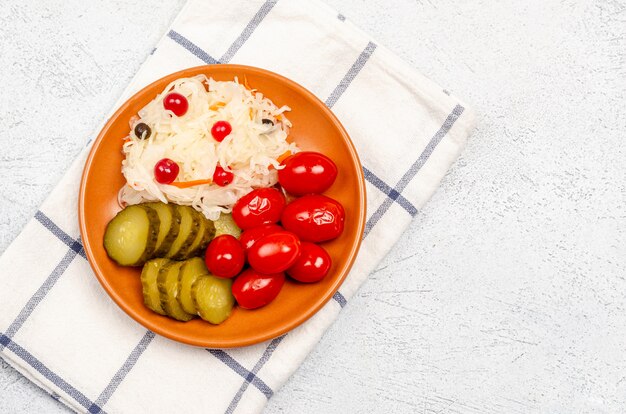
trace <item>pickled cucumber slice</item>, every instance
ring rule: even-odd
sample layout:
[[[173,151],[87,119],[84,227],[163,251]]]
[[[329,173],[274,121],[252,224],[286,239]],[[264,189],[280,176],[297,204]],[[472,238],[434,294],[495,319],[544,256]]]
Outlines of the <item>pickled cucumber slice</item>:
[[[241,230],[236,224],[231,214],[221,213],[218,219],[214,221],[215,231],[215,237],[224,234],[229,234],[233,236],[238,239],[241,234]]]
[[[192,297],[199,316],[204,320],[213,324],[220,324],[228,318],[234,305],[235,301],[231,291],[232,279],[226,279],[218,278],[208,275],[199,277],[192,285]]]
[[[157,280],[157,285],[159,293],[161,305],[167,315],[175,319],[182,321],[188,321],[195,317],[195,315],[185,312],[180,305],[177,298],[179,293],[178,286],[179,271],[184,262],[179,262],[171,261],[171,262],[162,266],[158,273]]]
[[[193,301],[191,294],[192,285],[199,277],[210,274],[202,258],[196,257],[185,261],[179,272],[178,287],[178,301],[185,312],[192,314],[197,314],[197,310]]]
[[[162,267],[169,263],[170,259],[158,258],[146,262],[142,270],[141,277],[142,289],[145,306],[153,311],[162,315],[166,315],[161,304],[159,291],[157,285],[157,279],[159,271]]]
[[[198,220],[200,221],[200,229],[194,241],[187,252],[182,254],[180,254],[186,258],[196,256],[201,256],[206,248],[208,244],[213,238],[215,234],[215,229],[213,221],[206,219],[202,213],[195,211],[198,216]]]
[[[165,256],[166,257],[178,260],[187,258],[184,256],[191,245],[194,241],[200,228],[200,221],[194,209],[188,206],[174,205],[174,208],[177,209],[181,216],[180,229],[178,234]]]
[[[206,226],[205,228],[205,232],[204,236],[194,252],[194,255],[203,256],[205,250],[209,243],[215,236],[216,231],[215,226],[213,221],[206,218],[200,211],[198,214],[200,215]]]
[[[180,215],[173,205],[159,202],[148,203],[142,204],[155,210],[159,216],[160,222],[157,241],[153,255],[153,257],[161,257],[168,252],[172,244],[178,235],[180,224]]]
[[[142,265],[152,256],[157,240],[160,223],[159,217],[156,211],[148,207],[140,205],[133,205],[127,207],[118,213],[108,224],[105,231],[104,240],[104,247],[109,257],[122,266],[138,266]]]
[[[154,257],[164,257],[168,253],[172,246],[172,245],[177,238],[180,232],[181,220],[181,216],[179,210],[175,204],[169,204],[172,212],[172,220],[170,229],[170,233],[158,250],[155,250]]]

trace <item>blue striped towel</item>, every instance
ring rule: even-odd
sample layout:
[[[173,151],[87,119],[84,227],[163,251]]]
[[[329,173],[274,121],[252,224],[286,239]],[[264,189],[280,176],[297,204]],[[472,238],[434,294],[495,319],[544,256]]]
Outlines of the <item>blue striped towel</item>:
[[[89,144],[25,229],[0,258],[0,355],[20,372],[77,412],[154,413],[255,413],[261,411],[268,399],[294,372],[365,279],[392,246],[430,196],[463,147],[475,120],[468,107],[414,70],[318,0],[190,0],[121,98],[120,104],[140,88],[165,74],[205,63],[238,63],[261,67],[283,74],[308,88],[332,108],[351,135],[364,165],[368,196],[368,211],[365,238],[355,265],[335,298],[303,325],[285,335],[255,346],[228,350],[193,348],[159,337],[132,321],[110,300],[93,275],[80,242],[76,211],[79,182]]]

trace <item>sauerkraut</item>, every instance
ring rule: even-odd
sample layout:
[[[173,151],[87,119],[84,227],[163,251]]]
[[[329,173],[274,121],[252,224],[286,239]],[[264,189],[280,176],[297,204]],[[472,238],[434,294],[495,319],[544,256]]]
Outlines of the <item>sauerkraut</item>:
[[[202,75],[174,80],[130,122],[131,131],[123,144],[122,172],[127,182],[119,192],[119,201],[122,206],[150,201],[172,202],[176,204],[192,206],[210,219],[216,220],[222,212],[228,213],[239,198],[256,188],[273,186],[277,181],[277,171],[280,167],[279,157],[298,151],[296,144],[288,142],[287,138],[291,124],[284,113],[291,109],[286,106],[278,107],[261,93],[241,85],[236,77],[233,81],[217,81]],[[163,158],[174,160],[181,169],[174,183],[211,179],[217,165],[235,174],[232,183],[223,187],[210,183],[183,188],[172,185],[158,183],[154,177],[154,165]],[[186,113],[179,117],[163,107],[163,98],[172,91],[187,97],[189,107]],[[232,132],[220,143],[211,136],[211,128],[216,121],[228,121],[232,127]],[[134,135],[134,127],[139,123],[146,123],[152,132],[146,140]]]

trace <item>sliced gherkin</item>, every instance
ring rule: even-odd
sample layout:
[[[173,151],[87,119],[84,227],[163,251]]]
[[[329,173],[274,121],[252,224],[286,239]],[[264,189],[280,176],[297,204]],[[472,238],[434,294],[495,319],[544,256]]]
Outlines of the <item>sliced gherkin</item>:
[[[166,264],[159,270],[157,278],[157,285],[160,297],[161,306],[167,315],[180,321],[188,321],[194,318],[195,316],[184,311],[178,301],[179,291],[178,286],[179,271],[184,262],[171,261],[170,263]]]
[[[181,216],[180,229],[178,234],[165,256],[176,260],[185,259],[185,255],[194,241],[200,229],[200,220],[194,209],[188,206],[175,205],[174,207],[177,209]]]
[[[160,295],[157,284],[157,279],[159,271],[162,267],[169,263],[170,259],[160,258],[149,260],[144,264],[141,275],[142,291],[143,292],[144,304],[153,311],[162,315],[166,314],[161,304]]]
[[[192,284],[192,297],[199,316],[204,320],[214,324],[219,324],[225,321],[230,315],[235,302],[235,299],[231,291],[232,283],[232,279],[225,279],[219,278],[209,275],[200,277]]]
[[[215,234],[215,229],[213,221],[206,219],[204,215],[200,212],[195,211],[200,221],[200,229],[194,241],[187,252],[183,255],[187,258],[197,256],[202,256],[208,244],[213,238]]]
[[[210,274],[202,258],[196,257],[185,261],[179,272],[178,287],[178,301],[185,312],[192,314],[197,314],[197,310],[193,301],[191,294],[192,285],[199,277]]]
[[[142,204],[155,210],[159,217],[160,223],[157,241],[153,255],[153,257],[163,257],[169,250],[173,242],[177,238],[180,226],[180,214],[173,204],[167,204],[159,202],[148,203]]]
[[[234,236],[237,240],[240,236],[242,231],[236,224],[231,214],[221,213],[218,219],[214,221],[215,231],[214,237],[224,234],[229,234]]]
[[[143,205],[133,205],[125,208],[116,215],[108,224],[105,231],[104,240],[104,247],[109,257],[122,266],[140,266],[144,264],[146,260],[152,257],[157,241],[160,222],[157,212],[151,208]]]

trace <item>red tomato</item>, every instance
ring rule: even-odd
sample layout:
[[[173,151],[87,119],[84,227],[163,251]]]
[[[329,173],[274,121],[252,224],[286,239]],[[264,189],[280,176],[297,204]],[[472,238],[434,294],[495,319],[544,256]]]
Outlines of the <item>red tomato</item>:
[[[284,285],[285,279],[284,273],[262,274],[252,269],[248,269],[236,278],[232,286],[232,292],[239,306],[245,309],[255,309],[266,305],[275,299]]]
[[[244,230],[266,224],[278,223],[285,205],[285,197],[280,191],[274,188],[261,188],[255,190],[240,198],[234,206],[232,213],[233,219],[240,228]]]
[[[337,168],[334,162],[329,158],[321,153],[306,151],[297,153],[287,158],[281,164],[286,167],[278,171],[278,179],[280,184],[288,193],[299,196],[307,194],[318,194],[327,190],[333,183],[337,176]]]
[[[163,158],[156,163],[154,169],[155,180],[162,184],[170,184],[175,180],[179,173],[180,168],[178,164],[174,161],[168,158]]]
[[[248,251],[256,241],[267,235],[281,231],[283,231],[282,227],[276,224],[268,224],[256,227],[244,231],[240,236],[239,240],[243,247],[244,251]]]
[[[175,115],[179,117],[184,115],[187,111],[189,106],[188,101],[184,96],[176,92],[172,92],[165,96],[163,102],[164,109],[172,111]]]
[[[217,237],[211,241],[207,248],[205,256],[205,262],[208,269],[214,276],[225,278],[232,278],[241,272],[245,261],[243,248],[238,240],[234,236],[225,234]]]
[[[281,223],[285,229],[294,233],[303,241],[317,242],[321,242],[333,239],[337,237],[343,232],[345,213],[341,204],[337,201],[329,197],[322,195],[308,195],[300,198],[287,205],[283,212],[281,219]]]
[[[301,242],[301,252],[300,256],[292,266],[286,272],[294,279],[301,282],[308,283],[317,282],[324,278],[328,273],[331,267],[332,263],[330,255],[322,247],[310,242]]]
[[[262,273],[275,273],[284,271],[292,265],[298,258],[300,254],[300,241],[296,235],[285,231],[281,231],[264,236],[254,243],[247,252],[248,262],[252,268]]]

